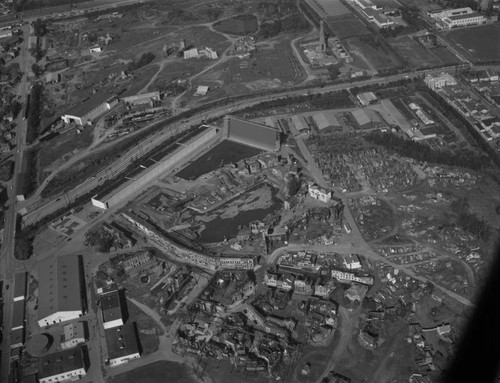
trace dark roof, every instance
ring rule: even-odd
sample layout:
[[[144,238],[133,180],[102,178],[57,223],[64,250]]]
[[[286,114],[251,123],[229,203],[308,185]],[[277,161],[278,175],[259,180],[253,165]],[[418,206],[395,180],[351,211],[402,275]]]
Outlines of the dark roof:
[[[39,263],[39,294],[38,317],[40,319],[45,318],[57,312],[82,310],[81,279],[80,261],[78,255],[67,255],[46,260]]]
[[[24,328],[19,328],[21,329],[17,329],[10,332],[10,342],[11,346],[13,345],[20,344],[24,344],[25,337],[25,333]]]
[[[455,20],[466,19],[474,17],[482,16],[482,14],[480,13],[471,13],[469,14],[458,15],[454,15],[447,17],[451,20]]]
[[[118,290],[113,291],[102,294],[100,298],[101,300],[101,305],[103,318],[103,322],[110,322],[122,318],[122,312],[120,300],[120,294]]]
[[[38,378],[45,378],[61,374],[83,368],[86,370],[84,360],[83,349],[78,346],[78,347],[47,355],[38,359]]]
[[[22,296],[23,297],[25,297],[26,293],[27,277],[27,273],[25,272],[20,272],[15,275],[14,292],[14,298]]]
[[[25,300],[21,300],[13,303],[13,309],[12,324],[11,328],[24,327],[25,309]]]
[[[91,95],[86,99],[80,102],[70,109],[65,114],[78,117],[83,117],[96,108],[100,105],[104,103],[114,95],[108,93],[102,92],[98,92],[92,95]]]
[[[138,340],[134,323],[130,322],[122,326],[111,328],[105,330],[105,335],[108,351],[108,357],[110,360],[133,354],[139,352]]]

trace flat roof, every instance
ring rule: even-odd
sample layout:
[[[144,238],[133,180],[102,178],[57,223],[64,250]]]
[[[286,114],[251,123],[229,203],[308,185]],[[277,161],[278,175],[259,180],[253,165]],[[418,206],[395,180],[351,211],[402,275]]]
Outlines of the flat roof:
[[[101,306],[103,318],[103,322],[110,322],[122,318],[122,312],[120,298],[120,294],[118,290],[116,290],[109,292],[105,293],[100,296]]]
[[[123,100],[126,102],[132,102],[141,100],[146,99],[156,98],[159,99],[160,97],[160,93],[159,91],[155,91],[153,92],[146,93],[142,94],[139,94],[123,97]]]
[[[57,312],[72,311],[82,311],[82,305],[81,279],[80,260],[79,255],[67,255],[45,260],[39,263],[39,294],[38,317],[40,319],[45,318]]]
[[[479,13],[475,12],[477,13],[472,13],[460,15],[449,16],[448,19],[452,20],[456,20],[472,18],[474,17],[483,16],[481,13]]]
[[[24,328],[18,328],[20,329],[12,330],[10,333],[10,342],[11,346],[14,345],[20,344],[24,344],[25,338],[25,332]]]
[[[62,342],[67,341],[72,339],[85,338],[85,326],[84,322],[76,322],[65,325],[63,329],[63,334],[61,334],[60,338]]]
[[[26,293],[27,281],[27,273],[25,272],[20,272],[15,275],[14,288],[14,298],[22,296],[25,297]]]
[[[40,357],[38,360],[38,378],[46,378],[57,375],[83,368],[86,370],[84,359],[83,350],[79,345],[77,347]]]
[[[108,351],[108,359],[114,359],[133,354],[138,353],[139,351],[138,339],[134,323],[130,322],[127,324],[105,330],[105,335]]]
[[[12,325],[11,328],[24,327],[25,309],[25,302],[24,300],[20,300],[13,303]]]

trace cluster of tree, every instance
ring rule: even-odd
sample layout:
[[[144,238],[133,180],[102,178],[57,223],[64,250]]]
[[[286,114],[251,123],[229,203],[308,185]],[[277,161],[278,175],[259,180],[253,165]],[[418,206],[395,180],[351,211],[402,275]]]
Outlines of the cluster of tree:
[[[10,180],[12,177],[13,170],[14,168],[14,164],[12,160],[8,160],[3,162],[0,164],[0,181],[6,182]]]
[[[420,9],[416,8],[405,7],[401,9],[401,13],[403,20],[411,26],[414,27],[418,28],[419,27],[421,23],[420,16]]]
[[[266,38],[274,37],[275,36],[282,32],[291,32],[307,30],[310,26],[306,19],[298,12],[291,14],[279,19],[264,21],[260,26],[259,33],[259,37]]]
[[[22,74],[19,63],[15,62],[17,63],[11,63],[7,66],[0,66],[0,75],[7,75],[11,84],[15,83],[21,78]]]
[[[291,197],[295,196],[300,189],[301,185],[301,182],[300,177],[292,175],[289,180],[288,185],[288,193],[289,197]]]
[[[24,174],[26,185],[25,191],[25,195],[29,197],[35,192],[39,185],[39,149],[38,144],[30,149],[24,152],[24,162],[27,166]]]
[[[446,101],[441,95],[429,89],[426,89],[427,93],[426,94],[429,98],[431,102],[438,105],[440,109],[445,111],[445,114],[449,121],[465,133],[473,137],[476,143],[489,157],[499,168],[500,166],[500,154],[492,147],[488,143],[472,125],[469,121],[450,105]]]
[[[47,27],[46,22],[40,19],[36,19],[32,24],[33,29],[35,36],[40,37],[42,37],[47,34]]]
[[[336,81],[338,78],[340,74],[340,70],[338,66],[336,65],[331,65],[329,66],[328,67],[328,71],[330,78],[332,81]]]
[[[4,117],[8,115],[12,114],[13,118],[16,118],[22,109],[22,104],[14,95],[10,95],[9,100],[1,105],[0,108],[0,121]]]
[[[134,61],[128,64],[127,70],[129,71],[133,71],[138,69],[150,63],[155,59],[155,55],[154,54],[150,52],[146,52],[141,55],[138,60],[134,60]]]
[[[37,83],[33,85],[29,98],[29,102],[27,106],[28,110],[27,120],[27,131],[26,140],[28,144],[33,143],[37,138],[40,132],[41,118],[43,108],[44,96],[44,87],[41,83]]]
[[[486,242],[490,239],[490,235],[491,233],[489,224],[485,220],[478,217],[474,214],[470,212],[470,207],[466,197],[463,197],[453,201],[450,205],[450,210],[454,212],[457,215],[456,224],[458,226],[464,230],[477,237],[477,238]]]
[[[37,77],[44,73],[44,68],[36,63],[33,63],[31,68],[34,75]]]
[[[414,28],[402,26],[403,25],[398,25],[392,28],[384,28],[380,30],[380,34],[385,38],[394,38],[401,35],[406,34],[408,34],[414,31]]]
[[[451,166],[458,166],[475,170],[481,169],[490,162],[486,155],[479,155],[469,150],[462,150],[455,152],[440,150],[434,150],[425,144],[407,139],[389,132],[374,131],[364,137],[368,141],[372,143],[383,147],[402,156],[408,157],[420,161]]]
[[[202,10],[202,11],[210,21],[215,21],[219,19],[224,13],[224,11],[222,8],[216,7],[212,7],[210,6],[206,8]]]

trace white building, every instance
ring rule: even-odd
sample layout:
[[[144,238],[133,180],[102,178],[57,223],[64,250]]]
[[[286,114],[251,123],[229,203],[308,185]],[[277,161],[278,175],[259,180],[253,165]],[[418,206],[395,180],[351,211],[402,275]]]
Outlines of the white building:
[[[37,314],[38,318],[38,323],[40,327],[46,327],[50,325],[76,319],[82,316],[86,310],[85,285],[83,274],[81,267],[81,256],[73,255],[61,256],[55,259],[49,259],[39,262],[39,297]]]
[[[217,52],[212,49],[208,47],[205,47],[205,49],[199,51],[200,56],[204,56],[210,59],[214,60],[218,59],[218,55]]]
[[[77,346],[86,342],[87,338],[85,331],[85,327],[84,322],[76,322],[65,325],[63,329],[63,333],[61,336],[60,346],[63,350],[73,348]]]
[[[194,48],[184,51],[184,59],[198,58],[199,54],[197,48]]]
[[[442,74],[436,75],[427,74],[424,80],[425,83],[430,89],[435,90],[439,89],[445,86],[453,86],[457,85],[457,81],[456,80],[453,76],[448,73],[444,72],[440,73]]]
[[[308,186],[308,194],[313,198],[321,201],[326,203],[330,202],[332,195],[331,191],[325,189],[320,187],[316,184],[309,183]]]
[[[87,366],[85,365],[84,350],[80,347],[79,347],[43,356],[38,359],[38,375],[39,383],[49,383],[71,381],[78,380],[86,376]]]
[[[134,105],[138,105],[151,103],[153,101],[159,101],[160,99],[160,93],[159,91],[156,91],[152,92],[124,97],[122,100],[123,102]]]
[[[101,53],[102,51],[101,47],[99,46],[94,46],[89,48],[90,53]]]
[[[436,25],[441,29],[450,29],[458,27],[463,27],[482,24],[489,22],[490,18],[480,13],[475,12],[469,7],[463,7],[465,8],[452,9],[448,9],[435,12],[429,12],[429,17],[436,19]]]
[[[351,255],[344,255],[343,258],[343,264],[345,268],[351,270],[360,269],[361,267],[361,263],[358,255],[354,254],[349,254]]]

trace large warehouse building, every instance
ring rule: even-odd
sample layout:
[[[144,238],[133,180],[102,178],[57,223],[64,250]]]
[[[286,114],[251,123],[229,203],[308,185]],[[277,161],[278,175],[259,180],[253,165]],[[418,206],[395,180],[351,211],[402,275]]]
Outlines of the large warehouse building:
[[[83,315],[86,310],[86,298],[81,256],[73,255],[59,257],[55,259],[49,259],[39,263],[39,289],[38,322],[40,327],[46,327],[55,323],[59,323],[78,318]]]
[[[223,138],[267,151],[278,151],[280,147],[280,133],[276,128],[262,124],[242,119],[232,116],[226,116],[224,119],[224,123]]]

